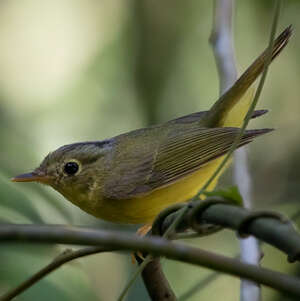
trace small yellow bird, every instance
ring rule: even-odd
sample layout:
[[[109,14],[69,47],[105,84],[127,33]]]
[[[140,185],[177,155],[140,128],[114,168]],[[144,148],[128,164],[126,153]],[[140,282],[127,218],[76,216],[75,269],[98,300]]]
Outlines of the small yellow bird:
[[[70,201],[91,215],[114,222],[125,223],[146,223],[151,224],[158,213],[171,204],[187,201],[197,193],[214,172],[232,145],[240,130],[243,121],[253,98],[253,89],[249,89],[252,84],[262,71],[268,55],[266,49],[226,93],[207,111],[195,113],[157,125],[133,131],[102,141],[81,142],[63,146],[48,154],[39,167],[32,172],[17,176],[11,181],[20,182],[30,182],[34,181],[49,185],[59,192]],[[276,57],[286,45],[291,34],[291,27],[287,27],[275,40],[272,52],[272,60]],[[255,137],[270,131],[270,129],[246,130],[240,141],[239,147],[251,142]],[[255,111],[253,117],[259,116],[267,111]],[[209,187],[210,191],[215,187],[217,179]]]

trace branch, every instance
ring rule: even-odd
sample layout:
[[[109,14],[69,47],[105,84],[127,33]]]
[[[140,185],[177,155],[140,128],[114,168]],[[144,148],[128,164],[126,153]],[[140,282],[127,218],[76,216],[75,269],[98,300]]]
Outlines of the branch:
[[[285,275],[281,273],[262,268],[233,259],[188,246],[175,242],[171,242],[165,239],[157,237],[140,237],[122,232],[97,230],[75,227],[52,226],[40,225],[22,225],[0,224],[0,242],[14,242],[79,244],[84,245],[100,245],[104,247],[116,248],[122,250],[127,250],[147,252],[153,255],[162,256],[173,259],[202,266],[226,273],[255,281],[287,293],[293,294],[300,297],[300,281],[296,278]],[[284,223],[277,219],[268,217],[255,217],[246,209],[226,204],[215,204],[205,208],[192,206],[189,211],[189,215],[192,220],[200,223],[207,222],[235,229],[243,229],[245,233],[253,234],[262,239],[268,242],[289,254],[289,260],[299,260],[300,248],[300,237],[289,223]],[[170,222],[176,213],[172,213],[163,224],[164,227]]]
[[[191,287],[181,296],[180,296],[178,300],[181,301],[182,301],[186,300],[196,292],[199,290],[203,289],[205,287],[213,281],[215,281],[219,276],[220,278],[221,274],[216,272],[214,272],[209,275],[195,284]],[[298,211],[290,217],[290,220],[294,222],[300,217],[300,211]],[[188,237],[186,238],[193,237],[197,237],[196,233],[193,234],[195,235],[190,234],[192,235],[185,236],[182,238]],[[240,255],[236,255],[235,259],[236,258],[240,258]],[[261,247],[264,243],[263,240],[260,244]],[[175,237],[177,238],[180,234]]]
[[[300,259],[300,237],[298,233],[294,228],[291,222],[284,217],[276,213],[270,211],[254,212],[244,208],[226,203],[224,200],[214,198],[209,198],[204,201],[199,201],[196,203],[189,205],[189,210],[180,224],[177,228],[177,231],[183,231],[193,226],[196,232],[199,226],[200,232],[204,223],[216,225],[238,231],[242,235],[252,235],[261,240],[271,245],[288,254],[288,261],[293,262]],[[156,219],[156,224],[159,224],[160,231],[164,232],[176,217],[177,212],[173,212],[162,221]]]
[[[235,58],[233,42],[232,29],[232,15],[234,4],[234,0],[214,0],[214,15],[212,32],[210,38],[210,42],[212,46],[215,59],[217,66],[218,73],[220,82],[220,95],[224,94],[229,88],[233,85],[237,78],[237,72],[235,64]]]
[[[46,266],[29,278],[16,287],[0,297],[0,301],[7,301],[11,300],[15,297],[23,292],[32,286],[52,272],[57,269],[64,264],[78,258],[102,252],[107,252],[114,251],[114,248],[94,247],[87,247],[74,251],[70,249],[67,249],[60,254],[55,258],[54,258],[52,262]]]
[[[145,267],[142,272],[142,276],[144,283],[151,298],[151,300],[160,301],[173,301],[177,300],[175,295],[169,284],[169,283],[164,274],[162,268],[159,257],[156,257],[149,263]],[[141,263],[142,263],[141,258],[136,258]]]

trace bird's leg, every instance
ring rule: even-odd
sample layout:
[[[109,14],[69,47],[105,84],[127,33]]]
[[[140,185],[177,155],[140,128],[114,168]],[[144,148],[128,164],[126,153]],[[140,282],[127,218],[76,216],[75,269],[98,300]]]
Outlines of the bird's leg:
[[[152,226],[152,224],[149,223],[144,225],[137,230],[136,234],[143,237],[144,235],[145,237],[150,230],[151,232]],[[134,265],[137,262],[136,257],[137,257],[143,260],[145,259],[144,255],[139,251],[131,254],[132,262]]]
[[[140,236],[146,236],[148,232],[152,229],[152,224],[148,223],[149,224],[146,224],[141,227],[137,230],[136,234]]]

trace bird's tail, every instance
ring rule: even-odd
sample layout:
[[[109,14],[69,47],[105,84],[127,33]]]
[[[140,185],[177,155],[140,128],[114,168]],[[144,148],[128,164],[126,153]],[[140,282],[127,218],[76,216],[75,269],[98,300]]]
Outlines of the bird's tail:
[[[244,108],[240,111],[237,107],[237,112],[234,112],[233,116],[228,116],[230,111],[234,111],[235,105],[244,97],[250,100],[245,102],[249,108],[253,95],[254,89],[249,89],[258,76],[262,73],[264,66],[268,60],[268,47],[250,66],[240,77],[231,88],[226,91],[216,102],[211,108],[204,119],[204,124],[209,127],[222,126],[241,126],[233,123],[237,123],[235,116],[239,115],[240,124],[244,118],[244,117],[247,112],[248,108]],[[275,39],[272,51],[271,61],[282,51],[287,44],[292,33],[292,27],[289,26]]]

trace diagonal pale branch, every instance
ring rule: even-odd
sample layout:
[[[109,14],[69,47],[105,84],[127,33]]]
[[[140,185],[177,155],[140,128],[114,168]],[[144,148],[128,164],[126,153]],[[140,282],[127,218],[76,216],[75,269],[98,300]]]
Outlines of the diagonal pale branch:
[[[202,279],[197,283],[190,288],[185,292],[178,298],[178,301],[184,301],[189,300],[189,298],[193,296],[196,293],[200,291],[205,288],[219,277],[220,273],[216,272],[212,272],[212,273],[203,279]]]
[[[214,13],[212,33],[211,32],[210,40],[215,58],[216,63],[219,77],[220,85],[220,96],[233,85],[237,78],[237,73],[235,59],[233,36],[232,31],[234,0],[214,0]]]

